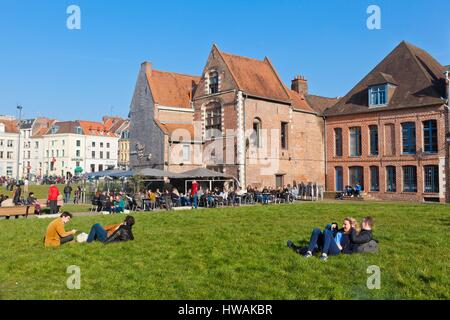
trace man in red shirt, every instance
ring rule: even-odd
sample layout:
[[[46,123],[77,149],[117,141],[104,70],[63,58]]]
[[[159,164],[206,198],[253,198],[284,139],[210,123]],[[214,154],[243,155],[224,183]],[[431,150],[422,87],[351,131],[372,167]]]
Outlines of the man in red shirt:
[[[194,204],[194,208],[197,209],[198,207],[198,184],[196,180],[195,179],[192,183],[192,189],[191,191],[193,196]]]
[[[60,194],[58,188],[53,184],[52,184],[49,189],[48,195],[48,199],[50,210],[50,214],[55,214],[58,212],[57,203],[58,197]]]

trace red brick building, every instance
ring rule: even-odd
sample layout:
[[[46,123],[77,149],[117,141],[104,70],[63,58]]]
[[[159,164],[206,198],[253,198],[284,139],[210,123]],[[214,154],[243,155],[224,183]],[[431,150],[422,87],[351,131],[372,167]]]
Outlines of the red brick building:
[[[365,192],[373,198],[389,200],[434,201],[446,202],[450,200],[446,178],[449,166],[449,152],[446,137],[449,130],[449,121],[447,101],[448,87],[444,73],[446,69],[425,51],[403,41],[346,95],[333,106],[325,110],[326,122],[326,155],[327,163],[326,182],[328,191],[340,191],[347,185],[361,184]]]
[[[131,106],[130,117],[130,158],[133,167],[152,167],[179,172],[184,172],[196,167],[205,167],[234,176],[241,186],[280,186],[300,182],[325,184],[325,147],[323,109],[330,103],[315,96],[308,102],[308,85],[306,79],[298,75],[292,82],[290,89],[285,85],[268,58],[260,60],[224,53],[214,44],[202,73],[199,77],[154,70],[149,62],[142,64]]]

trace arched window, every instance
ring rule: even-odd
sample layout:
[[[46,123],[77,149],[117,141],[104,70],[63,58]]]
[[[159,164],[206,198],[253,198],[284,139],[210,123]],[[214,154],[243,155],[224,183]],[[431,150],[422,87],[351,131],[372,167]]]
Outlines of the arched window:
[[[210,94],[214,94],[219,92],[219,76],[218,72],[214,71],[209,74],[209,92]]]
[[[253,145],[257,148],[261,148],[261,121],[259,118],[255,118],[253,121],[253,130],[251,139],[253,143]]]
[[[221,110],[221,106],[218,102],[214,102],[207,105],[205,109],[205,115],[206,113],[205,121],[205,125],[206,139],[212,139],[221,135],[222,125],[221,127],[222,117]]]

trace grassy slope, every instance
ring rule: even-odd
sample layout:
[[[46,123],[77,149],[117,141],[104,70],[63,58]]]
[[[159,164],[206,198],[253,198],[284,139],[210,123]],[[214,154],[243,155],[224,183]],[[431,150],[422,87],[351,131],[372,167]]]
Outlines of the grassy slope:
[[[29,188],[29,192],[34,192],[36,198],[39,199],[47,199],[48,193],[48,192],[50,185],[30,185]],[[13,192],[11,191],[6,191],[6,188],[2,186],[1,188],[0,186],[0,194],[4,194],[10,196],[8,197],[12,197]],[[63,194],[64,184],[59,184],[55,186],[57,186],[61,194]],[[21,186],[22,190],[22,197],[26,198],[29,194],[24,194],[24,186]],[[71,198],[73,201],[73,193],[76,187],[75,185],[72,185],[73,190],[72,193]]]
[[[71,195],[71,199],[69,204],[65,205],[61,208],[61,211],[80,212],[89,212],[91,205],[87,204],[74,205],[73,203],[74,191],[77,185],[72,185],[73,190]],[[29,185],[29,192],[34,192],[36,199],[47,199],[48,193],[49,185]],[[0,187],[0,194],[4,194],[12,197],[13,192],[7,191],[4,187]],[[61,194],[63,194],[64,184],[58,184],[57,186]],[[29,195],[22,193],[22,197],[25,198]],[[23,191],[23,185],[22,188]]]
[[[105,246],[101,244],[87,245],[71,245],[54,250],[42,248],[42,235],[49,220],[0,221],[0,243],[6,244],[0,252],[0,299],[57,299],[318,299],[413,299],[450,299],[450,281],[448,275],[450,256],[450,216],[448,206],[435,205],[322,203],[309,204],[203,210],[194,212],[150,213],[135,214],[137,221],[134,232],[136,238],[134,242]],[[359,218],[371,213],[377,220],[376,238],[381,241],[381,254],[332,257],[325,264],[315,258],[305,260],[286,247],[286,240],[307,241],[312,228],[336,220],[340,221],[347,215]],[[67,228],[87,231],[94,222],[105,224],[121,222],[124,216],[101,216],[103,217],[75,218]],[[66,289],[66,268],[70,265],[81,266],[81,290],[73,291]],[[370,264],[382,267],[381,290],[370,290],[366,288],[367,275],[366,270]]]

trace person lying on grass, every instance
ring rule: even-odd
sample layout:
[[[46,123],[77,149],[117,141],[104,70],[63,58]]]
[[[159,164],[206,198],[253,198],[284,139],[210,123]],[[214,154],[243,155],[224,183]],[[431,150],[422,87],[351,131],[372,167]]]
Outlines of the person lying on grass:
[[[44,242],[45,247],[59,247],[59,246],[74,240],[74,236],[78,230],[74,230],[67,232],[65,230],[64,225],[70,221],[72,217],[72,214],[68,212],[63,212],[60,217],[54,220],[49,224],[45,235]]]
[[[91,243],[94,241],[99,241],[105,243],[109,243],[122,241],[135,240],[132,232],[132,228],[135,223],[135,220],[133,216],[127,216],[122,224],[111,225],[103,227],[99,224],[93,225],[90,231],[88,238],[86,242]]]
[[[312,233],[308,247],[303,249],[296,247],[290,239],[288,242],[288,246],[300,254],[307,258],[311,257],[316,252],[321,252],[322,254],[320,260],[326,261],[329,255],[337,255],[341,253],[347,254],[352,252],[350,240],[350,235],[356,224],[356,220],[347,216],[344,220],[342,229],[338,229],[337,223],[328,224],[323,233],[319,228],[315,228]]]

